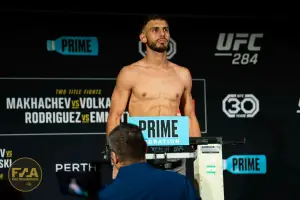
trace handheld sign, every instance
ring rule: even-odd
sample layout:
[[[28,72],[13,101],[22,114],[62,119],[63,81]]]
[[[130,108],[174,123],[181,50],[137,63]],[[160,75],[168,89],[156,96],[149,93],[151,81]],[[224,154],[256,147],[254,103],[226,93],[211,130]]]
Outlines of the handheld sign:
[[[266,156],[264,155],[233,155],[226,159],[224,164],[225,168],[224,169],[232,173],[233,174],[266,174],[267,169],[266,168]]]
[[[128,117],[127,123],[134,124],[138,126],[142,129],[143,136],[148,146],[172,146],[185,145],[189,145],[189,124],[188,117],[184,116],[172,116],[164,117]]]
[[[95,37],[83,37],[67,36],[63,36],[55,40],[47,40],[47,50],[50,51],[55,51],[63,55],[84,56],[94,56],[98,55],[98,39]]]

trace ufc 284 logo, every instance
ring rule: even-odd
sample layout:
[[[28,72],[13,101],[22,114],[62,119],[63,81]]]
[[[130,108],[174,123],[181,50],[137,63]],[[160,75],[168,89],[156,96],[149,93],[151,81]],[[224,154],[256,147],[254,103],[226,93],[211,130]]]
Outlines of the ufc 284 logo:
[[[225,114],[230,118],[253,118],[259,111],[259,100],[252,94],[228,94],[223,100],[222,105],[222,109]]]
[[[235,65],[254,65],[258,63],[258,52],[260,52],[261,48],[261,47],[258,43],[259,39],[263,38],[263,33],[220,33],[218,39],[216,47],[217,53],[216,51],[215,56],[228,56],[232,57],[232,64]]]

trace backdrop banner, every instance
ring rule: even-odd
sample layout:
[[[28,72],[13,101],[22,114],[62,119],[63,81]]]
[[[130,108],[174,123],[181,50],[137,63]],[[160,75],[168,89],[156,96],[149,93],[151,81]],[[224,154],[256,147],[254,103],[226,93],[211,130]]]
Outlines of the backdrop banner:
[[[2,65],[0,79],[1,90],[0,101],[0,183],[9,195],[18,195],[30,200],[60,200],[73,199],[62,194],[59,190],[56,172],[85,172],[95,170],[92,162],[102,160],[101,153],[104,149],[106,124],[111,104],[111,96],[115,86],[117,76],[121,68],[139,60],[147,53],[143,44],[139,42],[139,30],[144,16],[116,15],[43,14],[7,13],[3,17],[9,19],[9,23],[2,25],[0,41],[1,61]],[[298,145],[300,114],[300,96],[299,91],[300,79],[295,76],[294,66],[298,57],[296,35],[287,28],[289,21],[282,19],[229,18],[196,18],[178,17],[169,17],[169,22],[171,38],[168,53],[169,60],[190,70],[193,80],[192,94],[196,113],[203,136],[220,136],[225,140],[246,137],[246,144],[233,146],[229,145],[223,147],[224,160],[233,155],[243,155],[262,154],[267,156],[267,174],[236,175],[224,170],[225,200],[261,200],[276,197],[284,190],[282,184],[290,178],[294,180],[296,175],[291,171],[296,171],[299,165],[297,149]],[[30,157],[41,165],[43,175],[41,184],[31,192],[22,193],[11,186],[8,180],[8,169],[15,160],[22,157]],[[111,170],[108,166],[101,169],[103,183],[110,183]],[[126,122],[128,115],[127,109],[120,120]],[[286,198],[294,193],[290,184]]]

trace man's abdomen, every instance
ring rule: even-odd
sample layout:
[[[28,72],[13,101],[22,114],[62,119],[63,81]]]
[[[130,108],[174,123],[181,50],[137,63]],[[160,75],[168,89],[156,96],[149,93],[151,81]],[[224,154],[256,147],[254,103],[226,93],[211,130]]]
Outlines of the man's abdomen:
[[[152,106],[145,104],[144,105],[140,104],[138,105],[134,105],[129,107],[129,115],[132,116],[176,116],[178,112],[178,108],[177,106],[169,105],[160,105]]]
[[[177,112],[174,113],[174,112],[158,109],[155,110],[147,111],[146,112],[134,111],[135,112],[131,111],[131,112],[129,111],[130,116],[176,116],[177,114]]]

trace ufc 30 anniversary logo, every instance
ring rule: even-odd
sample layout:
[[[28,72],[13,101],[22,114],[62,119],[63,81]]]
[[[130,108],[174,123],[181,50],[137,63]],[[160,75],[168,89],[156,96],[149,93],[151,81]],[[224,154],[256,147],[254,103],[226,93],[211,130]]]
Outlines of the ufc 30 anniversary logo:
[[[40,184],[42,180],[42,170],[40,166],[36,161],[31,158],[23,157],[25,158],[20,158],[14,161],[11,166],[8,173],[8,178],[12,186],[16,189],[22,192],[29,192],[37,188]]]
[[[222,105],[222,109],[225,114],[230,118],[253,118],[259,111],[259,100],[252,94],[228,94],[223,100]]]
[[[260,52],[261,48],[260,43],[259,45],[259,40],[263,38],[263,33],[220,33],[218,39],[216,47],[217,53],[216,51],[215,56],[225,56],[232,57],[232,65],[254,65],[258,63],[258,52]]]

